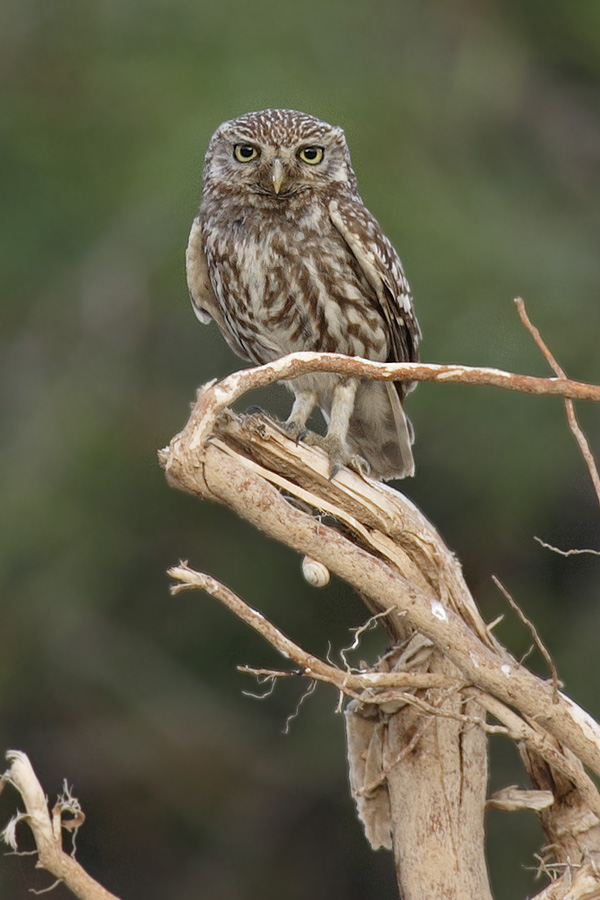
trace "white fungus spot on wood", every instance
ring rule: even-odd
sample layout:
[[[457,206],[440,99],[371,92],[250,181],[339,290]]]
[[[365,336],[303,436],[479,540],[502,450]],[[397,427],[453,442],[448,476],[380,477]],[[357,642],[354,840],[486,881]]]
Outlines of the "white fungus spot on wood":
[[[435,600],[431,604],[431,609],[432,613],[438,620],[446,622],[448,621],[447,613],[442,604],[439,601]]]

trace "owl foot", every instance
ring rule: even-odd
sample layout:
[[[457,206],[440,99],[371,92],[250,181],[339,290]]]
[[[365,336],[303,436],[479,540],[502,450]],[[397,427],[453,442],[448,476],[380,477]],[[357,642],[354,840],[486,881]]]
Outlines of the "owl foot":
[[[333,480],[335,477],[344,466],[359,467],[359,462],[367,466],[366,462],[352,452],[348,446],[333,435],[322,436],[313,432],[307,432],[302,438],[307,445],[319,447],[326,453],[329,459],[329,480]]]
[[[349,463],[351,454],[346,445],[336,435],[327,434],[323,440],[324,447],[329,457],[329,480],[332,481],[339,472],[341,468]]]
[[[346,443],[342,443],[336,436],[327,435],[323,440],[322,446],[328,454],[330,463],[329,472],[329,481],[333,480],[342,468],[345,466],[354,470],[363,475],[369,475],[370,471],[370,467],[367,461],[361,456],[352,450]]]
[[[351,452],[349,455],[337,459],[330,456],[330,462],[329,481],[333,480],[339,472],[341,468],[345,466],[357,472],[364,477],[370,475],[370,467],[367,461],[359,455]]]

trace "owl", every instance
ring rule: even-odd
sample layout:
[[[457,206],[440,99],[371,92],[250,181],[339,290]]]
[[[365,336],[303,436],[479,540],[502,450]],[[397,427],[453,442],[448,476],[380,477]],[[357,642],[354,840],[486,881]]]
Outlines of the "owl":
[[[283,108],[252,112],[221,124],[210,140],[204,163],[202,198],[198,215],[193,223],[186,254],[187,279],[194,310],[201,323],[215,321],[231,348],[242,358],[261,365],[295,351],[337,352],[376,361],[417,361],[420,336],[410,289],[397,253],[361,199],[343,130],[307,114]],[[318,372],[286,382],[296,396],[284,428],[296,439],[319,443],[329,454],[331,478],[343,465],[353,464],[378,479],[400,478],[414,474],[413,430],[403,410],[403,400],[413,385],[405,382],[394,384]],[[322,438],[307,430],[307,422],[315,406],[320,407],[328,427]]]

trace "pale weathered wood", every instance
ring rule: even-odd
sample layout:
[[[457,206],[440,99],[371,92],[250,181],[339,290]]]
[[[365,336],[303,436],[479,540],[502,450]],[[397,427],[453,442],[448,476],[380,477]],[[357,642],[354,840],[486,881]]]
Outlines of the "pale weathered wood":
[[[226,588],[205,576],[180,567],[171,573],[182,585],[203,587],[251,624],[309,677],[329,682],[353,700],[346,711],[351,783],[359,814],[373,846],[393,846],[402,900],[486,900],[491,897],[484,856],[484,817],[487,777],[487,731],[497,731],[527,748],[528,769],[537,788],[535,772],[551,772],[553,785],[569,785],[570,796],[584,816],[586,840],[563,838],[545,788],[544,803],[535,804],[549,833],[561,846],[553,855],[558,864],[571,853],[551,896],[579,900],[588,894],[567,893],[575,872],[586,871],[580,883],[589,889],[599,849],[600,796],[582,763],[600,775],[600,726],[552,683],[534,676],[491,636],[462,577],[460,566],[433,526],[403,494],[345,468],[330,481],[326,456],[318,449],[294,444],[277,425],[261,415],[240,417],[224,411],[226,404],[257,384],[296,374],[311,354],[301,355],[231,376],[219,385],[209,384],[201,391],[186,427],[160,456],[171,485],[226,505],[267,534],[311,558],[355,587],[373,614],[386,612],[381,620],[397,649],[369,673],[348,672],[308,656],[238,598],[232,603]],[[564,379],[538,379],[554,386],[547,392],[583,396],[579,388],[565,387]],[[364,361],[326,357],[317,368],[358,366]],[[454,366],[447,379],[454,379],[459,368],[469,383],[481,383],[481,373]],[[509,385],[511,374],[501,373],[502,386],[527,391],[531,385]],[[486,708],[500,724],[485,722]],[[584,396],[600,398],[600,388]],[[427,367],[427,378],[440,376]],[[361,374],[371,375],[369,363]]]
[[[493,644],[480,620],[456,563],[450,570],[450,581],[434,573],[436,557],[446,562],[451,556],[425,517],[400,493],[345,469],[336,489],[350,483],[353,504],[357,505],[362,489],[369,520],[378,510],[392,535],[403,530],[405,548],[393,546],[409,557],[413,546],[427,558],[420,571],[425,581],[440,581],[441,600],[432,589],[423,589],[420,578],[411,579],[415,560],[408,560],[408,573],[402,571],[400,553],[385,560],[380,535],[371,528],[370,548],[365,548],[364,523],[349,515],[340,503],[338,518],[346,527],[343,531],[322,523],[318,518],[290,503],[281,490],[291,495],[298,493],[293,480],[277,477],[277,488],[269,481],[269,472],[232,449],[239,438],[239,418],[226,417],[201,451],[197,429],[202,430],[202,396],[183,432],[175,438],[162,458],[169,481],[180,489],[227,504],[241,516],[272,537],[320,561],[358,590],[374,610],[396,610],[447,654],[469,684],[475,684],[528,717],[534,718],[600,776],[600,726],[569,698],[519,664],[507,651]],[[327,508],[330,486],[325,455],[316,448],[297,446],[265,421],[250,417],[249,430],[261,432],[248,440],[247,452],[250,456],[252,441],[262,440],[266,449],[275,444],[288,453],[288,460],[301,458],[314,477],[322,479],[320,494],[310,494],[315,510]],[[225,440],[232,420],[234,436],[230,444]],[[357,530],[357,541],[346,536],[345,530]],[[402,624],[394,612],[386,621]],[[309,496],[305,490],[300,495],[305,504]]]
[[[65,852],[62,847],[62,828],[66,826],[62,819],[62,803],[58,802],[52,812],[51,816],[44,792],[26,754],[19,751],[8,751],[7,756],[11,767],[3,774],[2,782],[12,784],[20,794],[25,807],[25,813],[16,816],[3,832],[2,837],[16,852],[17,846],[15,831],[16,823],[21,819],[29,825],[37,846],[38,867],[44,869],[67,887],[80,900],[120,900],[117,896],[110,892],[88,874],[72,855]],[[79,814],[82,822],[84,816]]]

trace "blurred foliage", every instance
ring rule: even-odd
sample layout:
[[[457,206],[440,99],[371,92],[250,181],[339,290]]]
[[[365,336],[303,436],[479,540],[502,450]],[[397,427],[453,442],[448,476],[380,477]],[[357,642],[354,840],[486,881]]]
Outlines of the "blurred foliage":
[[[341,718],[333,714],[336,698],[321,688],[283,736],[281,732],[304,688],[291,682],[260,704],[240,694],[255,687],[235,671],[236,663],[276,664],[272,652],[211,600],[190,594],[171,601],[164,570],[182,557],[220,577],[307,647],[319,653],[349,643],[348,629],[365,619],[360,602],[339,582],[319,593],[302,583],[297,556],[272,544],[225,511],[168,489],[154,454],[183,425],[196,385],[240,366],[214,328],[201,329],[189,308],[181,259],[198,200],[203,152],[212,131],[224,118],[269,106],[300,108],[345,126],[364,198],[400,251],[416,297],[426,360],[483,364],[544,375],[547,367],[519,322],[511,299],[522,293],[531,316],[571,376],[599,381],[600,5],[531,0],[308,0],[299,7],[279,0],[146,0],[6,0],[0,9],[2,240],[3,299],[0,307],[1,503],[0,745],[28,751],[51,797],[67,776],[90,817],[79,839],[79,859],[113,891],[129,898],[261,898],[396,897],[391,856],[368,850],[348,797]],[[409,399],[417,434],[417,477],[404,486],[458,552],[486,617],[507,610],[489,578],[495,572],[536,622],[557,661],[568,692],[599,715],[597,653],[599,617],[597,559],[553,556],[533,542],[533,534],[564,547],[598,545],[598,509],[559,401],[506,394],[490,389],[424,385]],[[490,816],[490,865],[498,900],[533,891],[532,854],[541,837],[532,815]],[[28,859],[2,859],[0,893],[16,900],[49,881]],[[513,747],[493,742],[492,788],[523,780]],[[509,613],[498,632],[515,653],[525,653],[531,639]],[[580,409],[595,450],[600,446],[599,411]],[[264,405],[284,411],[284,394],[279,388],[267,394]],[[15,803],[6,791],[0,809],[4,822]],[[375,637],[361,652],[372,656],[380,645]]]

